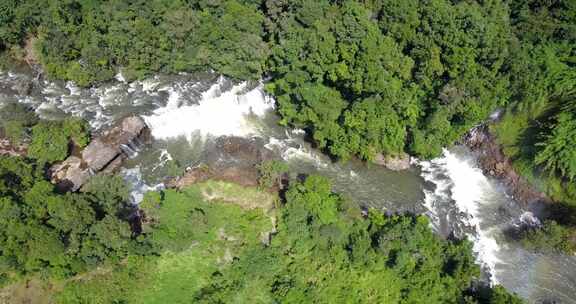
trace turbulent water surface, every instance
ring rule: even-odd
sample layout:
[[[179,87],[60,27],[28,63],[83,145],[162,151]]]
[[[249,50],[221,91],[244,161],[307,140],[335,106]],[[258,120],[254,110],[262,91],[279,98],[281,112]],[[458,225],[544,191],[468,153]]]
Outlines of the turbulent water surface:
[[[95,131],[127,115],[141,115],[150,127],[154,140],[131,160],[122,171],[125,177],[133,186],[133,201],[140,202],[143,192],[161,188],[162,177],[180,172],[182,167],[198,165],[220,155],[215,149],[215,139],[222,136],[235,136],[255,138],[260,144],[288,162],[294,171],[304,173],[320,173],[331,178],[335,189],[362,204],[394,212],[417,212],[430,216],[432,228],[442,236],[466,236],[473,241],[473,249],[482,268],[485,280],[501,284],[533,303],[576,303],[576,259],[572,257],[529,253],[505,239],[504,232],[518,225],[535,220],[530,214],[505,194],[501,187],[475,167],[474,155],[461,146],[445,150],[442,157],[429,161],[413,160],[413,169],[402,172],[392,172],[381,167],[360,162],[335,163],[305,142],[303,131],[279,127],[273,111],[275,101],[264,93],[261,83],[237,83],[210,73],[193,75],[157,76],[147,80],[128,83],[119,75],[116,81],[88,89],[79,88],[71,83],[46,81],[27,73],[5,73],[0,73],[0,103],[15,101],[30,105],[42,118],[59,119],[72,115],[87,119]]]

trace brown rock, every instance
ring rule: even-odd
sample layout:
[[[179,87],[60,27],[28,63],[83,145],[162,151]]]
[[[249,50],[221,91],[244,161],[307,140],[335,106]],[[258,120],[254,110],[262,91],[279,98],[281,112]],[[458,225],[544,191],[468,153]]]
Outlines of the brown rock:
[[[408,154],[404,153],[398,156],[384,155],[378,152],[374,158],[373,163],[383,166],[389,169],[394,171],[398,171],[405,170],[410,168],[410,158]]]
[[[61,163],[54,165],[51,169],[53,173],[52,176],[52,181],[58,181],[57,183],[58,189],[64,191],[68,190],[73,191],[77,191],[81,186],[87,182],[90,177],[92,172],[88,170],[83,166],[83,162],[81,158],[75,156],[71,156]]]
[[[503,174],[505,172],[506,168],[506,164],[502,162],[498,162],[497,164],[496,162],[495,169],[498,174]]]
[[[92,175],[98,172],[112,172],[121,166],[122,162],[126,157],[124,150],[142,137],[147,129],[145,122],[139,117],[134,116],[125,118],[117,125],[105,131],[99,136],[91,141],[89,145],[80,153],[80,157],[76,156],[71,156],[61,163],[55,165],[50,169],[52,182],[58,185],[61,190],[68,191],[75,191],[81,188],[88,180]]]
[[[206,166],[202,166],[190,169],[183,176],[166,181],[165,184],[167,188],[172,188],[181,189],[185,187],[211,179],[233,183],[247,187],[253,187],[258,186],[258,170],[253,166],[238,166],[235,165],[226,167],[214,168]]]
[[[497,178],[506,188],[506,192],[516,200],[527,205],[536,202],[550,203],[552,200],[538,190],[526,180],[517,173],[512,166],[511,160],[505,155],[486,125],[481,125],[470,130],[462,139],[462,143],[468,147],[473,151],[478,153],[478,157],[477,161],[480,168],[485,172]]]
[[[0,155],[19,156],[25,156],[27,151],[27,146],[25,145],[13,145],[9,140],[4,138],[0,138]]]
[[[82,158],[88,167],[98,171],[103,169],[106,165],[116,158],[121,152],[119,146],[111,144],[107,144],[103,142],[101,138],[97,138],[90,143],[82,152]]]

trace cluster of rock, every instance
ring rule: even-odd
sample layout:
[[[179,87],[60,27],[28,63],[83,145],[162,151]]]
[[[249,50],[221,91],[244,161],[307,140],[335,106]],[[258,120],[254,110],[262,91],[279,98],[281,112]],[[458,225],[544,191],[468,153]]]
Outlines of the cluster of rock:
[[[373,162],[376,164],[383,166],[391,170],[395,171],[399,171],[406,170],[410,168],[410,157],[407,153],[403,153],[397,156],[385,155],[379,153],[375,155]]]
[[[187,169],[186,173],[181,176],[169,179],[165,182],[166,188],[175,188],[180,189],[190,185],[210,179],[235,183],[244,186],[258,186],[259,173],[256,165],[274,158],[273,152],[264,147],[258,138],[226,137],[219,137],[216,141],[214,146],[206,157],[206,163],[200,166]]]
[[[527,204],[539,202],[547,203],[551,200],[543,193],[538,191],[528,182],[519,175],[512,166],[512,162],[503,152],[501,146],[497,143],[495,138],[490,132],[488,126],[482,125],[470,130],[464,137],[462,143],[478,154],[478,165],[483,170],[484,174],[495,177],[503,183],[507,190],[517,201]]]
[[[148,127],[140,117],[132,116],[124,119],[116,125],[95,138],[80,152],[72,155],[62,162],[52,166],[49,172],[51,180],[62,191],[77,191],[88,181],[91,176],[99,172],[111,172],[119,168],[124,160],[132,155],[136,144],[144,139],[148,133]]]
[[[12,144],[8,139],[4,138],[0,138],[0,155],[19,156],[25,156],[27,152],[27,146],[23,144],[17,145]]]

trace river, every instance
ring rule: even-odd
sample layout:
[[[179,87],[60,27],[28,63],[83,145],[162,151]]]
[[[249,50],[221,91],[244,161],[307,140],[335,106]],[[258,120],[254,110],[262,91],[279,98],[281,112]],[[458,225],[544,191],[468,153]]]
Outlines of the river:
[[[144,192],[161,188],[161,179],[186,167],[193,167],[209,161],[227,161],[215,150],[214,139],[223,136],[237,136],[251,138],[286,161],[295,172],[323,174],[331,179],[336,191],[348,196],[363,205],[377,208],[390,212],[412,212],[426,214],[430,219],[430,226],[441,236],[467,236],[474,244],[473,249],[483,272],[483,281],[500,284],[523,297],[530,303],[576,303],[576,257],[528,252],[504,238],[504,232],[526,221],[534,220],[529,212],[505,194],[504,189],[495,181],[484,175],[475,165],[475,155],[464,147],[458,146],[444,150],[442,157],[429,161],[413,160],[412,169],[401,172],[395,172],[356,160],[336,164],[305,141],[303,131],[280,127],[274,111],[274,100],[263,92],[263,83],[236,83],[223,77],[209,73],[191,75],[187,74],[165,76],[161,75],[142,81],[126,82],[120,74],[112,81],[93,88],[80,88],[69,82],[47,81],[26,71],[0,72],[0,103],[19,102],[32,106],[40,116],[47,119],[61,119],[70,115],[86,118],[95,132],[127,115],[134,114],[142,116],[151,128],[153,142],[140,150],[125,166],[122,173],[133,186],[133,199],[137,204]]]

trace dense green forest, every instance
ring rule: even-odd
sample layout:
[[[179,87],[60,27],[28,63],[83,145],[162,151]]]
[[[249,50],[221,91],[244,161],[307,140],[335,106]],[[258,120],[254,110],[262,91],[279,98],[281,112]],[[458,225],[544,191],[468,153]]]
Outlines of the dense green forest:
[[[132,237],[132,230],[127,217],[133,208],[127,202],[128,191],[120,177],[103,176],[94,178],[86,187],[84,192],[80,193],[57,194],[52,184],[43,178],[44,174],[42,164],[26,159],[1,156],[0,161],[0,285],[15,281],[24,276],[39,273],[45,277],[64,278],[87,270],[107,260],[118,260],[125,257],[128,252],[147,251],[147,245]]]
[[[3,66],[22,60],[39,63],[47,76],[89,86],[112,79],[119,71],[128,80],[141,79],[156,73],[190,72],[209,69],[240,80],[267,78],[266,90],[275,96],[282,124],[305,129],[315,145],[339,161],[357,157],[370,161],[379,153],[394,155],[405,153],[431,159],[496,110],[505,114],[489,127],[522,176],[559,203],[560,213],[539,230],[525,232],[527,246],[571,251],[572,231],[564,227],[576,227],[576,2],[571,0],[366,0],[362,1],[294,0],[134,0],[6,0],[0,2],[0,48]],[[258,242],[247,242],[242,250],[243,258],[200,279],[195,300],[225,302],[234,294],[258,294],[262,300],[329,302],[331,296],[345,299],[353,295],[329,291],[353,278],[367,283],[356,290],[373,296],[410,302],[414,299],[448,303],[478,299],[482,303],[506,303],[512,301],[498,289],[479,296],[468,289],[475,272],[467,245],[441,241],[432,236],[421,219],[410,217],[390,218],[374,215],[361,220],[341,198],[330,193],[323,181],[314,179],[292,187],[279,217],[279,233],[264,251]],[[30,142],[28,157],[0,159],[0,280],[8,281],[34,273],[65,279],[99,265],[128,259],[140,266],[167,249],[153,238],[154,232],[136,233],[125,215],[131,211],[126,202],[126,190],[117,178],[96,178],[84,193],[58,194],[44,178],[46,164],[66,158],[69,142],[82,147],[88,140],[87,126],[82,121],[43,122],[16,107],[3,109],[2,129],[11,140]],[[384,291],[374,281],[375,274],[388,279],[391,285]],[[307,284],[317,284],[313,290],[299,288]],[[262,265],[263,273],[257,273],[254,263]],[[425,254],[410,252],[418,246]],[[63,296],[76,296],[66,289]],[[410,245],[399,249],[397,242]],[[319,248],[332,252],[328,257]]]
[[[257,194],[254,190],[212,181],[195,185],[180,192],[172,190],[149,194],[142,206],[149,220],[144,229],[155,248],[160,248],[160,254],[152,256],[130,256],[125,263],[111,265],[111,270],[98,273],[89,279],[66,284],[56,298],[64,303],[326,303],[522,303],[517,297],[509,294],[501,287],[471,289],[471,283],[479,272],[467,241],[444,241],[430,231],[425,217],[403,216],[387,217],[373,210],[365,217],[356,203],[350,202],[331,192],[327,179],[319,176],[310,176],[305,181],[293,183],[279,209],[270,209],[269,200]],[[258,198],[256,209],[242,208],[238,201]],[[217,199],[207,200],[206,192]],[[268,232],[274,232],[270,240],[266,238]],[[221,192],[232,192],[228,197]]]
[[[305,129],[318,147],[337,159],[345,160],[355,156],[369,161],[379,153],[398,155],[405,152],[423,158],[438,157],[442,147],[450,145],[496,110],[505,112],[502,120],[491,125],[491,129],[518,171],[536,187],[558,202],[563,214],[576,214],[576,142],[576,68],[576,2],[569,0],[491,0],[485,1],[417,0],[315,1],[301,0],[135,1],[11,0],[0,3],[0,45],[4,60],[35,58],[49,76],[73,81],[86,86],[110,79],[119,71],[129,80],[146,77],[156,72],[169,73],[210,69],[238,79],[268,78],[267,90],[276,97],[282,124]],[[574,225],[575,219],[565,216],[553,219],[567,225]]]

